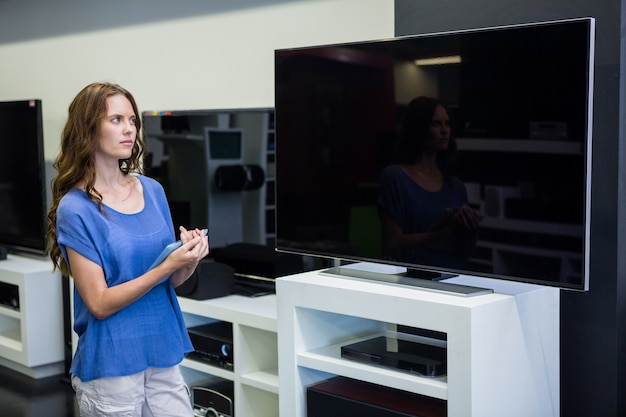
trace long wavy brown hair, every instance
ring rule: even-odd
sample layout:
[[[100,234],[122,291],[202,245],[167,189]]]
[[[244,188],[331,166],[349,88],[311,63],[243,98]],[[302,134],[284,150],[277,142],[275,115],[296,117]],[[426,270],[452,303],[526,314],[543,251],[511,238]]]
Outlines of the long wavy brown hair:
[[[130,158],[119,161],[120,170],[125,175],[132,173],[143,173],[142,163],[144,151],[144,144],[141,127],[141,118],[134,98],[130,92],[117,84],[102,82],[89,84],[79,92],[69,106],[68,117],[61,136],[61,149],[53,165],[56,171],[56,175],[52,181],[52,202],[48,217],[47,239],[49,255],[54,265],[54,269],[58,268],[63,275],[71,275],[70,267],[62,255],[57,240],[57,230],[56,225],[58,205],[65,194],[78,185],[82,187],[91,200],[98,205],[100,211],[104,213],[104,207],[102,203],[102,196],[94,187],[96,176],[94,155],[98,146],[101,124],[107,113],[107,99],[112,96],[122,95],[129,100],[136,116],[137,135]]]
[[[423,155],[426,140],[430,134],[430,128],[436,110],[438,106],[442,106],[447,112],[447,107],[437,99],[429,97],[422,96],[414,99],[408,104],[401,128],[401,135],[394,149],[394,162],[399,163],[412,164]],[[457,144],[452,131],[447,149],[438,153],[437,158],[437,164],[442,171],[445,178],[449,179],[451,173],[451,169],[455,161],[457,149]]]

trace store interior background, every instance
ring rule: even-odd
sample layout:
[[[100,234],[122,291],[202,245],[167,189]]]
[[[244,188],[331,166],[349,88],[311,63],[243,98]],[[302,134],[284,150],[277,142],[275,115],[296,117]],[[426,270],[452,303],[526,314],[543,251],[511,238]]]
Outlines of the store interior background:
[[[88,2],[77,0],[0,0],[0,100],[39,98],[43,100],[45,158],[49,166],[57,153],[69,102],[82,87],[93,81],[114,81],[134,93],[141,110],[188,110],[274,107],[273,50],[283,48],[384,38],[394,36],[590,16],[596,18],[596,32],[591,262],[590,292],[584,293],[561,291],[561,415],[566,416],[609,416],[626,414],[626,316],[626,262],[624,237],[626,233],[626,170],[624,164],[625,125],[623,35],[626,14],[624,2],[616,0],[581,1],[557,0],[548,3],[536,0],[444,0],[430,1],[396,0],[233,0],[225,3],[202,0],[173,1],[151,0]]]

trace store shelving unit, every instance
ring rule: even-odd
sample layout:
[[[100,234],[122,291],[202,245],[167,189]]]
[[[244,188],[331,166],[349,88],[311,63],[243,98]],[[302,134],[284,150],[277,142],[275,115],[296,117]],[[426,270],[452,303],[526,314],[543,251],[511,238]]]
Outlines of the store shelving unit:
[[[52,262],[43,258],[9,255],[7,259],[0,262],[0,282],[18,287],[18,299],[14,305],[19,305],[19,309],[10,305],[0,305],[0,364],[35,378],[40,378],[63,373],[64,367],[63,331],[62,283],[60,273],[52,271]]]
[[[213,376],[232,381],[234,385],[234,413],[239,417],[251,416],[258,417],[278,416],[278,358],[276,304],[276,296],[248,297],[232,295],[216,299],[200,300],[178,297],[188,327],[199,325],[214,321],[223,321],[231,323],[233,327],[233,359],[234,367],[232,371],[200,361],[188,358],[183,361],[182,366],[195,371],[196,378],[200,375]]]
[[[306,387],[314,383],[338,375],[440,399],[447,401],[448,416],[559,416],[559,295],[557,289],[531,285],[461,276],[449,282],[494,289],[494,293],[470,297],[434,292],[414,287],[362,279],[331,276],[313,271],[277,279],[278,318],[278,341],[280,348],[280,415],[298,417],[306,416]],[[434,378],[426,377],[341,358],[340,349],[342,345],[386,332],[389,324],[403,325],[445,333],[447,337],[447,376]]]

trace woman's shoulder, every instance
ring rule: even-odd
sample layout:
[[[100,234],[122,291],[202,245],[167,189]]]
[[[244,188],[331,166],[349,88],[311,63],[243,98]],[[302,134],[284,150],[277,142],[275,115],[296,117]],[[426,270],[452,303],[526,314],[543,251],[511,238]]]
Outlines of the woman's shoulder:
[[[162,184],[153,178],[146,176],[142,174],[132,174],[137,177],[141,184],[144,189],[145,190],[162,194],[164,194],[164,190]]]
[[[464,188],[465,186],[464,184],[459,177],[455,176],[450,176],[450,181],[454,188]]]
[[[71,222],[80,219],[91,219],[99,213],[98,205],[88,197],[84,191],[78,188],[71,188],[61,199],[57,208],[57,219],[64,219]]]
[[[140,181],[144,191],[144,195],[150,199],[157,202],[161,202],[167,200],[166,194],[162,184],[153,178],[142,175],[137,174],[136,176]]]
[[[132,175],[139,179],[143,186],[148,186],[154,188],[162,188],[162,186],[158,181],[151,177],[146,176],[142,174],[130,174]]]
[[[404,174],[404,171],[401,165],[395,164],[391,165],[389,165],[384,168],[382,172],[382,176],[396,176],[402,174]]]
[[[82,190],[75,187],[71,189],[60,199],[58,208],[59,210],[64,209],[73,210],[75,211],[88,206],[89,203],[93,203],[87,196],[87,194]]]

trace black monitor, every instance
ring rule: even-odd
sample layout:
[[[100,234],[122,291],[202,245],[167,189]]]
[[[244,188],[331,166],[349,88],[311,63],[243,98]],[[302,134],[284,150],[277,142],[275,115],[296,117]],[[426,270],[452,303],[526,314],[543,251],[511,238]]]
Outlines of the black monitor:
[[[46,249],[46,212],[47,208],[43,140],[42,107],[41,100],[0,101],[0,246],[6,247],[10,252],[22,252],[43,255]]]
[[[275,51],[276,169],[276,229],[278,250],[344,261],[363,261],[392,265],[438,277],[444,274],[466,274],[580,290],[588,290],[589,274],[591,148],[594,52],[594,18],[566,20],[279,50]],[[416,257],[402,257],[389,253],[381,231],[381,173],[394,163],[402,122],[410,102],[421,95],[436,99],[446,107],[457,149],[445,178],[456,178],[465,189],[467,203],[481,218],[474,247],[459,262],[447,263],[433,251],[414,250]],[[422,60],[438,57],[439,63]]]

